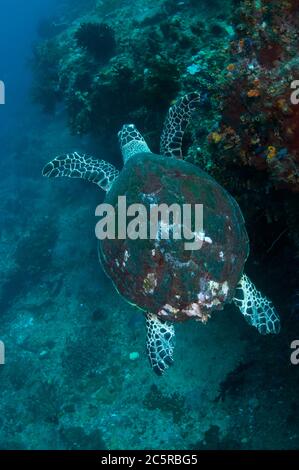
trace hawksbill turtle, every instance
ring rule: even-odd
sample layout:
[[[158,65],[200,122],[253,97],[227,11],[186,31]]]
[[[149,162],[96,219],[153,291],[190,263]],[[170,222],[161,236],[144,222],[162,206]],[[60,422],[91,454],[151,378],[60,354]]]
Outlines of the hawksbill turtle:
[[[105,272],[110,277],[119,293],[130,303],[142,310],[146,316],[148,354],[153,370],[160,375],[172,364],[176,322],[184,321],[191,318],[206,323],[214,311],[222,309],[226,303],[233,302],[250,325],[254,326],[262,334],[277,334],[280,330],[280,318],[272,302],[259,291],[243,270],[249,251],[249,244],[243,216],[235,199],[209,175],[198,167],[183,160],[182,143],[184,132],[201,100],[199,93],[193,92],[182,97],[170,108],[166,118],[161,138],[160,156],[152,153],[142,135],[133,124],[124,125],[118,135],[123,158],[124,166],[120,173],[111,163],[85,155],[74,153],[56,157],[43,168],[43,175],[49,177],[65,176],[84,179],[96,184],[106,192],[105,203],[111,204],[118,211],[118,196],[126,196],[128,204],[142,204],[147,208],[162,204],[203,204],[204,233],[200,233],[202,245],[200,250],[184,250],[184,239],[163,239],[159,230],[155,239],[148,239],[121,237],[99,241],[99,257]]]

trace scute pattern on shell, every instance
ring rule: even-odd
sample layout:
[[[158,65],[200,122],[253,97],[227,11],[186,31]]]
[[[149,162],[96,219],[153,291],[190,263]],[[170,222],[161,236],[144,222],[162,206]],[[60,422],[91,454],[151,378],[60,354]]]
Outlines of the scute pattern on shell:
[[[182,160],[177,160],[148,153],[136,155],[130,159],[107,195],[105,202],[113,205],[117,211],[118,196],[127,196],[127,205],[141,203],[150,209],[151,204],[196,204],[204,204],[204,232],[203,245],[200,250],[187,251],[183,248],[185,240],[141,239],[133,240],[129,239],[103,240],[100,244],[101,261],[106,272],[113,282],[116,288],[129,302],[166,320],[181,321],[191,318],[206,322],[213,311],[221,309],[225,303],[231,301],[248,255],[248,238],[242,214],[237,203],[212,177],[193,165]]]

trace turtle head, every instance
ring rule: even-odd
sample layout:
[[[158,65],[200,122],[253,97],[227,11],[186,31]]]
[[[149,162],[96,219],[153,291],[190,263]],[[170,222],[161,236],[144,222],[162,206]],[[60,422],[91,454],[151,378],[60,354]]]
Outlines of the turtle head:
[[[146,142],[141,134],[137,129],[134,124],[125,124],[122,128],[118,134],[119,141],[124,162],[124,165],[133,155],[140,153],[146,153],[151,152]]]

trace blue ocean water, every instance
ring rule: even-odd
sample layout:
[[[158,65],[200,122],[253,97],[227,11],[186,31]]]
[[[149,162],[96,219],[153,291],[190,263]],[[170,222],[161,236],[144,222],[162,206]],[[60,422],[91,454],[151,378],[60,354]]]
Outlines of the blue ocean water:
[[[235,40],[252,71],[251,40],[236,39],[237,23],[233,15],[233,2],[146,0],[126,1],[2,0],[0,12],[0,78],[5,84],[6,103],[0,106],[0,338],[0,349],[0,449],[158,449],[217,449],[297,449],[299,444],[299,408],[296,397],[299,380],[299,366],[291,355],[299,338],[298,303],[298,193],[288,186],[295,176],[288,167],[288,183],[277,188],[269,176],[271,168],[258,168],[277,151],[275,145],[255,144],[254,164],[233,167],[226,152],[235,146],[241,156],[243,151],[231,128],[236,118],[228,113],[226,131],[219,131],[222,117],[218,102],[231,96],[225,88],[233,73],[241,73],[237,61],[230,64],[229,47]],[[235,197],[243,210],[251,245],[246,271],[260,289],[272,299],[280,314],[282,327],[279,335],[263,336],[249,326],[233,304],[215,313],[207,323],[188,321],[176,324],[175,363],[161,376],[154,375],[147,358],[144,314],[119,295],[98,260],[95,209],[106,196],[98,187],[80,179],[45,179],[41,168],[58,155],[75,151],[108,161],[120,170],[123,165],[117,134],[122,124],[134,121],[156,153],[165,114],[176,99],[193,91],[201,92],[201,111],[186,134],[183,150],[187,160],[209,172]],[[254,124],[246,122],[250,97],[259,98],[261,78],[255,78],[254,88],[239,93],[243,101],[241,130],[255,126],[260,141],[270,132],[264,107],[248,111],[258,116]],[[135,273],[142,275],[142,254]],[[150,276],[144,287],[150,291],[153,286]],[[222,151],[214,147],[224,141]],[[220,89],[212,88],[218,78]],[[281,147],[289,144],[280,137]]]
[[[1,5],[1,20],[0,41],[1,63],[1,79],[6,85],[6,104],[5,108],[0,108],[1,112],[1,134],[18,122],[18,112],[22,111],[25,115],[25,106],[30,106],[28,96],[32,76],[28,63],[33,43],[38,39],[37,26],[42,19],[47,18],[57,11],[58,2],[54,0],[46,0],[42,3],[37,0],[33,0],[28,3],[23,2],[19,0],[13,0],[9,2],[4,1]]]

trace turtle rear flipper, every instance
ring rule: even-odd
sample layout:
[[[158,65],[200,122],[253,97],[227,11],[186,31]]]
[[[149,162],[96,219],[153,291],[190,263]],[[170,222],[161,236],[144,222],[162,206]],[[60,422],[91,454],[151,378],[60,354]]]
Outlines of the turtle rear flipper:
[[[280,331],[280,318],[273,304],[267,297],[263,296],[261,292],[257,290],[255,286],[245,274],[243,274],[236,290],[236,296],[233,300],[236,306],[238,307],[248,323],[258,329],[259,333],[263,335],[268,334],[278,334]]]
[[[87,155],[80,155],[76,152],[68,154],[59,156],[48,163],[43,169],[42,175],[50,178],[55,177],[62,177],[64,176],[74,178],[81,178],[96,184],[105,191],[109,191],[113,183],[120,173],[113,165],[103,160],[99,160]]]
[[[155,373],[161,376],[165,371],[173,362],[174,337],[175,335],[174,326],[170,323],[159,320],[158,316],[150,313],[148,313],[146,317],[147,335],[147,346],[148,356],[152,367]]]

